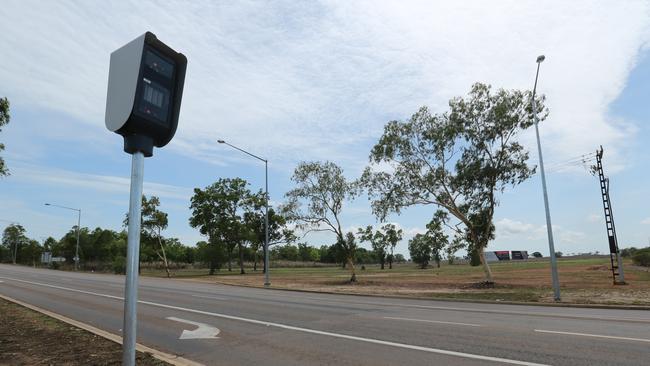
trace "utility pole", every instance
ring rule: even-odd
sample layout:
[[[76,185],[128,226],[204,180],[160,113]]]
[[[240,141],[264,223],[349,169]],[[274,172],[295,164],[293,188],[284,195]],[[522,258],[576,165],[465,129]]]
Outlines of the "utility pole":
[[[606,229],[608,238],[610,253],[610,258],[612,273],[613,285],[622,285],[626,284],[624,276],[623,264],[618,245],[610,198],[609,191],[609,178],[605,177],[602,164],[603,150],[602,145],[596,153],[596,168],[599,178],[602,199],[605,217]]]

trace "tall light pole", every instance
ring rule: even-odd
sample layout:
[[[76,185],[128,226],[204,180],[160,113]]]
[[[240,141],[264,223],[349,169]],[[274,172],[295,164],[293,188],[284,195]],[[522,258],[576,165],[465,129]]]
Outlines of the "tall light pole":
[[[80,231],[80,227],[81,209],[72,208],[64,206],[57,205],[55,204],[45,203],[46,206],[58,207],[59,208],[66,209],[74,211],[77,211],[78,215],[78,221],[76,233],[77,235],[75,255],[74,259],[75,263],[75,271],[79,270],[78,269],[79,263],[79,253]]]
[[[218,143],[227,145],[246,154],[259,160],[265,162],[265,193],[266,197],[265,204],[265,236],[264,255],[265,281],[264,286],[269,288],[270,284],[270,280],[269,253],[269,217],[268,212],[269,208],[268,177],[268,160],[260,157],[242,149],[233,145],[229,143],[224,140],[217,140]]]
[[[537,69],[534,87],[532,95],[532,106],[534,117],[534,121],[538,151],[541,176],[546,217],[546,222],[551,262],[552,282],[554,293],[554,301],[561,301],[559,280],[557,266],[557,261],[555,253],[553,235],[548,198],[543,160],[538,124],[537,107],[535,97],[540,65],[545,59],[544,55],[537,56]]]

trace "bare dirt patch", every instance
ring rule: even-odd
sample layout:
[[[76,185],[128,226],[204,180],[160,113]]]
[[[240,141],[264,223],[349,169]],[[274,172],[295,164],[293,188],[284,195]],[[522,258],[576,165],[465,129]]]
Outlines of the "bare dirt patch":
[[[108,340],[16,304],[0,299],[0,365],[121,365],[122,351],[120,345]],[[156,366],[170,365],[154,358],[150,355],[138,352],[136,361],[137,365]]]

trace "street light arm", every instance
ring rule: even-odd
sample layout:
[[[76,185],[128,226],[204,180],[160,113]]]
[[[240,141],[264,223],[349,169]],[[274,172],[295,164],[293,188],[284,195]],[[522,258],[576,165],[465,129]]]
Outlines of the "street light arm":
[[[218,140],[219,143],[225,144],[248,155],[253,157],[266,163],[267,163],[267,160],[260,157],[249,152],[231,144],[223,140]]]
[[[63,206],[54,204],[46,203],[44,204],[47,206],[51,206],[66,209],[75,211],[80,212],[81,212],[81,209],[79,209]]]

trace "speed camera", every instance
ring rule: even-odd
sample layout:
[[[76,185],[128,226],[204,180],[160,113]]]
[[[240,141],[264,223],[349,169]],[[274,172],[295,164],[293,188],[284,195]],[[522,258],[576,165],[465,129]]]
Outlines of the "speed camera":
[[[151,31],[144,34],[111,53],[105,119],[106,128],[124,137],[124,151],[131,154],[140,151],[147,157],[152,156],[153,146],[163,147],[172,139],[177,128],[187,62],[186,57],[161,42]]]

